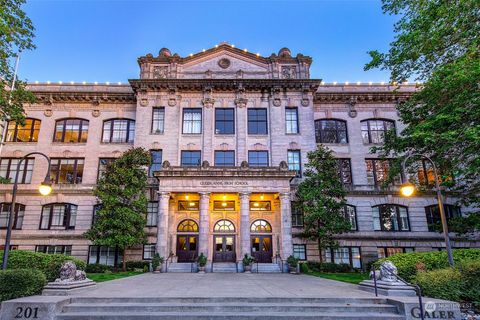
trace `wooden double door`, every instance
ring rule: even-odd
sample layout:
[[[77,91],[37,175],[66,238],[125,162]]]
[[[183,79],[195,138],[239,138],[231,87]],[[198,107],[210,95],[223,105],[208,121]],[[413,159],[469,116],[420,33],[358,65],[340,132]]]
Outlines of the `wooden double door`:
[[[273,253],[272,246],[272,235],[252,235],[251,238],[251,253],[252,257],[254,257],[257,262],[262,263],[272,263],[272,257]]]
[[[198,235],[177,235],[177,250],[176,254],[177,256],[178,262],[195,262],[198,256]]]
[[[213,262],[236,262],[235,245],[235,235],[214,235],[214,241]]]

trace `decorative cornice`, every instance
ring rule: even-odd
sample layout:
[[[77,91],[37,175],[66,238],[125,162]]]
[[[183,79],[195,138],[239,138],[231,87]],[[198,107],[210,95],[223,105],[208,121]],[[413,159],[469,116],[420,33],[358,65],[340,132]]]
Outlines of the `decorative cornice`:
[[[103,103],[121,103],[136,104],[136,97],[134,93],[118,93],[110,92],[106,93],[98,92],[60,92],[36,91],[32,90],[37,99],[37,103],[41,103],[49,105],[53,103],[75,102],[78,103],[90,103],[96,105]]]
[[[216,91],[235,91],[240,87],[246,90],[270,90],[275,87],[284,89],[307,90],[314,93],[318,88],[321,82],[319,79],[237,79],[130,79],[129,81],[135,93],[149,91],[166,90],[174,86],[178,90],[197,90],[201,91],[205,88],[210,88]]]
[[[407,100],[414,92],[397,92],[393,91],[389,92],[378,92],[366,91],[364,92],[316,92],[314,96],[314,103],[340,103],[342,104],[351,103],[351,101],[355,101],[357,103],[395,103]]]
[[[295,177],[296,173],[297,172],[280,167],[250,168],[248,167],[233,167],[229,168],[217,167],[173,167],[167,167],[163,166],[162,170],[154,172],[154,177],[178,177],[191,178],[195,177],[206,178],[216,178],[220,177],[227,178],[239,177],[250,178],[281,178],[290,179]]]

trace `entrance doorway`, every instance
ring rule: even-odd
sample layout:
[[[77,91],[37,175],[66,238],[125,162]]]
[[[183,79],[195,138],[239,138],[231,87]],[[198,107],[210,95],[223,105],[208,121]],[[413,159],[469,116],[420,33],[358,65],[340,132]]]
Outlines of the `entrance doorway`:
[[[197,258],[198,252],[198,235],[177,235],[177,252],[178,262],[195,262]]]
[[[260,235],[256,236],[251,236],[251,255],[255,258],[257,262],[262,263],[272,263],[272,235]]]
[[[235,235],[220,235],[222,236],[214,235],[214,249],[213,262],[235,262],[236,257],[235,254]]]

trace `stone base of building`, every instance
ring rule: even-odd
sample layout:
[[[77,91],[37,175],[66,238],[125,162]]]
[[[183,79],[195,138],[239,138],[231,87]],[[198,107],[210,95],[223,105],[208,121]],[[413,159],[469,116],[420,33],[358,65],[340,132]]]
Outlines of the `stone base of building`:
[[[377,289],[377,293],[381,295],[388,296],[415,296],[416,292],[414,287],[404,284],[400,282],[390,282],[378,280],[376,282]],[[374,280],[364,280],[358,285],[359,289],[370,292],[375,292],[375,284]]]
[[[49,282],[44,288],[41,295],[52,296],[66,296],[74,294],[81,290],[87,289],[88,288],[92,288],[96,287],[96,283],[88,278],[84,280],[71,282]]]

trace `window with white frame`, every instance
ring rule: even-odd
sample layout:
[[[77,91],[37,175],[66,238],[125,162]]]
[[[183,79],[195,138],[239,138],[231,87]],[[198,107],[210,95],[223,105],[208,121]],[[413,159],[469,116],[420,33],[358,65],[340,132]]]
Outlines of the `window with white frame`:
[[[296,172],[296,177],[301,177],[301,154],[300,150],[288,150],[287,153],[287,161],[289,169],[290,170],[295,170]]]
[[[299,132],[298,110],[298,108],[294,107],[288,107],[284,110],[286,111],[285,115],[286,125],[286,133],[289,134],[298,134]]]
[[[200,108],[184,108],[183,111],[183,128],[182,132],[185,134],[201,134],[202,132],[202,109]]]
[[[163,134],[164,132],[165,111],[165,107],[154,107],[152,111],[152,134]]]
[[[112,119],[110,120],[104,121],[103,130],[102,143],[133,143],[134,139],[135,131],[135,121],[130,119]]]
[[[305,261],[306,259],[307,261],[306,249],[306,245],[304,244],[294,244],[293,247],[293,256],[299,260]]]

